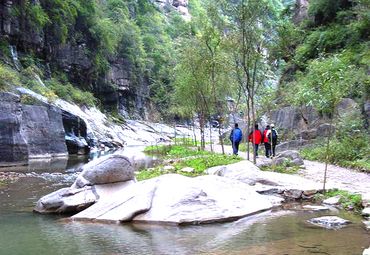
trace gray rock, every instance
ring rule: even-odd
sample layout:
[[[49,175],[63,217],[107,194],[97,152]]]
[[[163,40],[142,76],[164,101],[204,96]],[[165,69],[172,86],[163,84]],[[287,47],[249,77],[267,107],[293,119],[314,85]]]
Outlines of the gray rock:
[[[340,200],[341,196],[335,196],[324,200],[323,202],[324,204],[333,205],[338,205]]]
[[[247,184],[252,185],[257,192],[264,192],[267,190],[274,190],[280,194],[287,190],[287,197],[300,197],[303,191],[308,191],[312,193],[317,193],[317,191],[321,190],[322,186],[318,183],[312,181],[298,176],[273,172],[262,171],[251,162],[246,160],[237,163],[228,165],[211,168],[206,171],[210,174],[213,174],[229,178],[234,180],[238,180]],[[293,194],[289,194],[295,190],[298,190]],[[296,193],[301,193],[299,194],[293,195]]]
[[[334,126],[327,123],[325,123],[318,126],[318,130],[317,135],[320,137],[327,137],[329,134],[334,132],[335,131],[335,127]]]
[[[28,147],[26,139],[21,132],[22,118],[22,110],[20,102],[20,97],[14,94],[2,92],[0,92],[0,162],[5,163],[5,162],[24,161],[28,160]]]
[[[76,213],[81,211],[87,208],[96,202],[102,199],[106,199],[110,198],[113,194],[117,194],[121,192],[125,188],[133,184],[133,181],[127,181],[129,182],[124,182],[109,184],[89,186],[86,186],[82,188],[64,188],[47,195],[39,199],[33,211],[44,214],[57,213],[61,214],[64,213]]]
[[[67,150],[65,142],[65,134],[62,119],[61,109],[51,106],[23,105],[22,108],[22,119],[21,132],[26,139],[28,146],[29,156],[30,158],[50,156],[67,156]]]
[[[286,199],[289,200],[296,200],[300,199],[303,193],[303,191],[298,189],[289,189],[285,190],[283,194]]]
[[[0,95],[0,160],[4,162],[25,161],[29,158],[57,156],[67,156],[67,151],[64,139],[64,128],[62,122],[62,118],[61,111],[54,107],[31,105],[21,105],[19,96],[9,93],[2,92]]]
[[[281,143],[276,146],[276,150],[277,152],[282,151],[296,149],[300,148],[308,144],[308,141],[306,140],[301,139],[297,140],[293,140]]]
[[[343,227],[352,222],[349,221],[336,216],[324,216],[322,217],[314,218],[307,221],[310,223],[324,228],[331,229],[338,229]]]
[[[278,158],[287,158],[291,160],[298,159],[300,158],[299,152],[294,150],[287,150],[282,152],[277,155]]]
[[[88,207],[92,204],[95,203],[98,198],[94,193],[91,187],[78,189],[64,188],[56,191],[41,198],[37,203],[33,211],[44,214],[51,213],[71,213],[80,211]]]
[[[365,207],[370,207],[370,193],[365,193],[367,194],[362,194],[362,206]]]
[[[370,220],[363,220],[365,221],[361,221],[364,223],[365,227],[366,230],[370,230]]]
[[[366,249],[365,249],[362,254],[363,255],[370,255],[370,247]]]
[[[288,107],[284,107],[272,112],[270,118],[272,123],[275,123],[276,126],[284,130],[295,131],[306,130],[312,125],[318,121],[319,117],[318,113],[311,107],[305,107],[299,108],[290,106]]]
[[[106,184],[110,183],[123,182],[131,180],[134,180],[134,169],[131,163],[127,157],[119,154],[112,154],[92,161],[81,167],[78,171],[80,170],[82,171],[72,186],[72,188],[81,188],[85,186],[89,186],[97,184]]]
[[[361,214],[363,215],[361,216],[368,217],[370,216],[370,207],[365,208],[363,209]]]
[[[135,222],[152,222],[182,224],[195,224],[226,221],[233,220],[271,208],[272,204],[265,198],[257,193],[250,187],[243,183],[229,179],[216,176],[204,176],[193,178],[170,174],[158,177],[157,189],[153,198],[151,209],[145,213],[137,216],[132,220]]]
[[[294,12],[293,20],[295,24],[299,24],[299,23],[308,18],[308,13],[309,1],[307,0],[297,0],[295,5]]]
[[[303,209],[311,211],[326,211],[331,210],[327,207],[323,206],[305,205],[304,204]]]
[[[169,174],[145,181],[136,183],[116,193],[105,199],[101,199],[95,204],[84,211],[72,217],[75,220],[88,220],[114,222],[121,222],[125,221],[179,224],[195,224],[215,222],[233,220],[271,208],[272,205],[267,198],[257,193],[247,185],[240,182],[216,176],[206,176],[191,178],[175,174]]]
[[[361,113],[359,106],[353,99],[347,98],[343,98],[339,103],[336,108],[336,111],[340,117],[358,115],[362,114]]]
[[[317,136],[317,130],[318,129],[314,128],[309,130],[304,130],[297,135],[297,139],[311,140],[316,138]]]

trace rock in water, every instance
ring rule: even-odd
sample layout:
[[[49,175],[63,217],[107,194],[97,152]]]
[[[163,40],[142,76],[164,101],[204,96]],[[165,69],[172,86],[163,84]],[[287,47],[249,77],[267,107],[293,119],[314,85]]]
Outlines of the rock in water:
[[[338,229],[343,227],[352,222],[349,221],[336,216],[324,216],[322,217],[314,218],[307,221],[310,223],[324,228],[331,229]]]
[[[64,188],[47,195],[43,197],[38,201],[34,211],[41,213],[75,213],[85,209],[96,202],[107,197],[118,194],[126,187],[134,183],[134,170],[129,160],[125,156],[118,154],[113,154],[90,162],[82,167],[81,168],[82,171],[74,183],[70,188]]]
[[[97,184],[104,184],[120,182],[124,182],[130,180],[134,180],[134,169],[131,164],[128,158],[122,155],[118,154],[113,154],[108,156],[97,159],[90,162],[78,169],[82,171],[72,186],[72,188],[81,188],[88,185],[89,186]]]

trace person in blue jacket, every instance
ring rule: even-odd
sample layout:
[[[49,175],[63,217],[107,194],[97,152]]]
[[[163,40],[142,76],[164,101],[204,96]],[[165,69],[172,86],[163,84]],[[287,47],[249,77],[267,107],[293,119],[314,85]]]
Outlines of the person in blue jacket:
[[[232,144],[233,152],[234,155],[238,155],[239,145],[242,139],[242,131],[239,129],[238,124],[239,123],[235,123],[235,127],[234,128],[231,132],[230,137],[229,137]]]

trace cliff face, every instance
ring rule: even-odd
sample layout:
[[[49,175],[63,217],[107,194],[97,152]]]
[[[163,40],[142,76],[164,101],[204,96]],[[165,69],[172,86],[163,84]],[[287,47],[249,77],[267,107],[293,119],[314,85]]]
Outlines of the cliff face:
[[[26,162],[28,158],[32,158],[54,156],[67,156],[67,149],[64,141],[65,137],[64,127],[63,127],[61,110],[55,107],[49,107],[32,105],[24,105],[20,103],[20,97],[14,94],[8,93],[0,93],[0,163],[13,162]]]
[[[44,79],[51,78],[54,74],[65,75],[74,86],[90,91],[101,101],[104,107],[110,111],[117,111],[126,117],[128,116],[147,119],[147,114],[150,103],[150,84],[153,78],[154,69],[158,69],[158,63],[151,64],[151,71],[147,67],[138,68],[139,55],[132,52],[143,47],[145,51],[150,51],[149,46],[141,45],[140,40],[136,40],[137,34],[124,35],[122,41],[117,42],[114,50],[108,50],[111,38],[111,29],[104,23],[106,19],[97,12],[108,2],[87,1],[85,6],[73,9],[65,6],[72,5],[68,0],[63,3],[52,2],[41,0],[0,0],[0,58],[5,62],[13,64],[15,69],[22,70],[22,63],[16,65],[11,59],[16,54],[20,57],[31,58],[44,73]],[[187,8],[187,0],[179,1],[153,1],[152,3],[143,1],[142,5],[152,4],[151,11],[155,10],[155,5],[164,12],[177,11],[185,18],[190,18]],[[135,2],[126,15],[132,16],[128,19],[135,20],[141,7]],[[137,29],[137,24],[133,21],[129,33],[140,33]],[[144,58],[150,53],[144,53]],[[130,5],[123,2],[121,5]],[[83,0],[79,5],[85,4]],[[142,30],[148,31],[149,27]],[[148,62],[145,58],[143,62]]]

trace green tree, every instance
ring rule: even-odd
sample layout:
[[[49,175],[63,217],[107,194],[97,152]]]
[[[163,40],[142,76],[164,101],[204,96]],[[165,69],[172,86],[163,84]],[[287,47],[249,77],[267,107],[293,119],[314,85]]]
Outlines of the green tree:
[[[349,95],[350,91],[354,88],[360,89],[369,85],[369,81],[364,72],[355,66],[350,64],[346,58],[339,54],[337,54],[327,58],[323,58],[314,60],[309,63],[306,73],[299,74],[298,78],[294,85],[296,92],[294,96],[294,100],[297,105],[305,105],[312,106],[319,111],[329,116],[331,126],[333,126],[334,118],[336,114],[335,109],[342,98]],[[326,154],[323,189],[325,190],[326,179],[330,150],[330,141],[333,134],[332,129],[330,129],[326,143]]]

